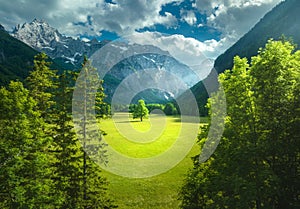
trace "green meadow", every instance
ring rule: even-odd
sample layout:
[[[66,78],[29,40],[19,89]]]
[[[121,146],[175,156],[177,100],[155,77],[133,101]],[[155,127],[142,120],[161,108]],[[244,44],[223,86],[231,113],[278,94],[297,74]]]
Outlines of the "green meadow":
[[[130,157],[139,158],[148,158],[163,153],[171,147],[176,146],[176,141],[182,133],[186,138],[183,140],[196,142],[196,137],[191,138],[191,134],[183,134],[196,129],[199,131],[199,123],[181,122],[180,118],[156,114],[152,115],[147,119],[142,122],[131,119],[129,114],[125,113],[116,113],[112,119],[101,120],[100,125],[102,130],[106,131],[105,141],[118,152]],[[199,147],[194,143],[191,149],[185,157],[173,168],[161,174],[146,178],[134,178],[124,177],[104,171],[104,174],[110,182],[109,190],[111,195],[116,201],[117,205],[122,209],[174,209],[178,208],[179,202],[177,198],[177,194],[180,187],[187,172],[192,166],[191,157],[199,153]]]

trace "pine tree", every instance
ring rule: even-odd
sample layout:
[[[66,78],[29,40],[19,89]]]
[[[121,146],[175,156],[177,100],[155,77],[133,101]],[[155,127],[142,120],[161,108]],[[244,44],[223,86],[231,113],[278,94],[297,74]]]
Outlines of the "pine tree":
[[[111,109],[109,104],[105,102],[104,101],[104,100],[106,96],[104,92],[103,84],[103,80],[101,80],[98,85],[98,87],[95,98],[95,110],[96,118],[106,118],[111,116]]]
[[[37,108],[41,113],[43,118],[47,119],[45,120],[50,120],[51,116],[49,115],[48,114],[51,109],[52,108],[50,107],[54,105],[53,98],[53,91],[54,91],[56,87],[55,80],[56,76],[56,72],[54,70],[50,69],[51,62],[47,61],[48,59],[47,55],[44,53],[39,53],[41,54],[37,54],[34,58],[34,64],[33,69],[30,73],[30,74],[26,80],[27,85],[29,90],[30,90],[30,94],[38,104],[37,103]]]
[[[105,155],[105,145],[102,141],[102,136],[103,132],[99,128],[95,110],[97,105],[103,103],[104,93],[101,85],[102,83],[99,79],[95,68],[90,64],[92,63],[85,57],[81,71],[81,73],[77,79],[73,99],[73,118],[78,139],[82,143],[81,156],[81,164],[80,168],[82,172],[82,204],[84,208],[114,208],[116,207],[108,196],[107,189],[107,182],[105,178],[101,176],[101,171],[98,165],[94,161],[98,163],[106,163],[107,159]]]
[[[0,145],[0,160],[1,164],[0,175],[0,204],[1,208],[53,208],[58,205],[60,198],[53,193],[53,181],[51,177],[53,170],[49,162],[49,152],[48,148],[51,143],[51,138],[47,137],[43,131],[45,123],[41,117],[41,113],[37,110],[37,103],[30,95],[29,91],[19,82],[11,82],[7,90],[4,88],[0,89]]]
[[[55,154],[55,158],[54,165],[56,169],[55,174],[55,184],[57,193],[65,199],[62,203],[61,208],[81,208],[82,204],[82,183],[81,156],[81,149],[72,122],[72,117],[71,113],[72,105],[72,96],[73,90],[72,85],[76,76],[73,72],[65,72],[58,76],[58,87],[55,96],[55,107],[52,116],[53,117],[52,121],[54,124],[54,139],[53,150]]]

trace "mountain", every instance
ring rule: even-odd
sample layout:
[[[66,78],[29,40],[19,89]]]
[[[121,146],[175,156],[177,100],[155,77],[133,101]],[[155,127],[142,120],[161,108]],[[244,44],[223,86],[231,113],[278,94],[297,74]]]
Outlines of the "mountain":
[[[137,100],[142,99],[149,103],[164,103],[170,101],[181,94],[188,88],[185,87],[191,87],[199,81],[197,75],[187,66],[179,62],[169,54],[169,52],[161,50],[160,48],[150,45],[129,44],[122,42],[115,42],[106,45],[105,48],[107,54],[117,54],[124,55],[129,54],[131,55],[112,66],[104,76],[104,85],[109,102],[119,85],[123,85],[122,88],[127,89],[127,92],[134,92],[138,90],[142,90],[142,92],[133,98],[133,102],[137,102]],[[97,64],[93,64],[99,69],[103,69],[103,67],[98,67]],[[144,89],[146,86],[153,88]],[[96,53],[93,57],[98,57]],[[183,83],[187,86],[185,86],[180,83]],[[112,58],[110,62],[114,59]]]
[[[55,60],[59,63],[66,65],[66,68],[72,69],[73,68],[80,68],[84,55],[91,56],[94,52],[102,47],[106,42],[99,42],[95,39],[87,42],[62,35],[58,30],[52,27],[47,23],[41,20],[34,19],[32,22],[21,25],[17,25],[11,34],[14,37],[25,43],[38,51],[43,51],[50,57]]]
[[[276,39],[280,39],[283,34],[287,39],[292,38],[293,42],[299,46],[300,46],[300,22],[297,20],[300,20],[300,0],[287,0],[282,2],[274,8],[268,13],[246,34],[242,38],[216,59],[215,64],[215,68],[218,72],[222,72],[226,69],[231,69],[233,65],[233,60],[234,56],[238,55],[241,57],[246,57],[249,59],[253,56],[257,54],[258,49],[266,44],[267,40],[271,38]]]
[[[149,75],[150,80],[158,86],[162,83],[166,83],[165,88],[168,83],[161,80],[163,75],[165,76],[164,72],[169,72],[177,76],[190,88],[199,81],[195,73],[186,66],[171,57],[169,53],[162,50],[157,47],[149,45],[141,45],[119,41],[109,42],[111,41],[104,41],[100,42],[95,39],[87,42],[63,35],[56,29],[52,27],[47,23],[41,20],[34,19],[32,22],[16,26],[11,35],[27,44],[38,51],[43,51],[57,63],[67,69],[79,69],[83,60],[84,55],[91,57],[105,45],[110,50],[104,57],[113,56],[108,58],[113,59],[114,54],[127,54],[133,49],[142,53],[133,53],[132,55],[121,60],[110,69],[105,76],[103,85],[107,96],[106,101],[110,102],[117,88],[122,82],[126,78],[131,75],[147,69],[156,69],[156,76]],[[134,97],[133,102],[139,99],[143,99],[148,103],[166,103],[183,92],[187,88],[174,88],[169,91],[165,91],[155,87],[155,84],[153,88],[146,89],[139,93]],[[143,89],[143,85],[145,84],[145,80],[132,82],[136,84],[135,89]],[[95,66],[101,70],[101,67]],[[132,88],[129,84],[127,87]],[[129,90],[133,91],[134,89]]]
[[[38,52],[22,42],[16,39],[9,35],[9,33],[5,31],[4,27],[0,24],[0,86],[6,85],[12,80],[19,80],[21,81],[29,75],[29,71],[31,70],[30,66],[32,66],[34,57]]]
[[[298,45],[298,49],[300,45],[300,22],[298,21],[300,18],[300,0],[287,0],[282,2],[275,7],[262,18],[254,27],[232,46],[215,60],[214,66],[218,73],[222,73],[226,69],[231,69],[233,65],[233,58],[237,55],[241,57],[245,57],[249,60],[252,56],[257,55],[259,48],[264,46],[270,38],[278,40],[284,35],[288,39],[292,38],[293,42]],[[206,79],[198,83],[191,88],[191,90],[195,96],[199,106],[202,115],[208,114],[205,106],[208,96],[204,83],[205,83],[208,87],[210,83],[216,82],[215,75],[210,74]],[[212,92],[217,89],[217,85],[209,90]],[[179,97],[181,99],[185,99],[186,95],[184,94]]]

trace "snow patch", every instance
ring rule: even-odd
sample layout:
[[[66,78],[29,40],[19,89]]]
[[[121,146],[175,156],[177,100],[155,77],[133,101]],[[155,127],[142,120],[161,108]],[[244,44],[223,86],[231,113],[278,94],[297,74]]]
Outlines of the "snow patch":
[[[50,49],[52,51],[56,49],[48,46],[46,46],[41,48],[46,49]]]
[[[128,50],[128,48],[126,47],[122,47],[120,46],[119,48],[124,51]]]
[[[153,62],[154,63],[155,63],[157,62],[153,59],[145,56],[142,57],[145,58],[145,59]]]
[[[128,49],[128,48],[124,46],[119,46],[112,44],[110,44],[111,46],[119,49],[123,51],[129,50]]]
[[[76,52],[73,57],[75,58],[77,55],[82,56],[82,53]]]
[[[90,39],[83,37],[85,38],[82,38],[80,39],[84,42],[90,42]]]
[[[68,60],[69,60],[73,65],[76,60],[74,58],[68,57],[64,55],[62,55],[62,57]]]

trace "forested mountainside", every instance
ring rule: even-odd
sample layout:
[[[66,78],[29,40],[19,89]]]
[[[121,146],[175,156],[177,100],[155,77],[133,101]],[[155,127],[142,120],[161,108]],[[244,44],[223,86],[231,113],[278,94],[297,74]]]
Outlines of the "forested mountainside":
[[[0,85],[6,85],[12,80],[22,80],[29,75],[30,67],[33,63],[34,57],[38,52],[22,42],[11,36],[7,33],[3,27],[0,31]]]
[[[280,39],[284,35],[288,39],[292,39],[293,43],[300,45],[300,21],[296,21],[300,19],[300,0],[286,0],[278,5],[274,8],[268,13],[246,34],[237,42],[224,53],[217,58],[215,62],[215,68],[218,72],[222,72],[226,69],[231,69],[233,65],[233,60],[234,56],[238,55],[241,57],[247,57],[248,59],[257,54],[257,51],[266,44],[267,40],[271,38],[276,39]]]
[[[218,73],[224,72],[225,69],[231,69],[233,65],[233,61],[235,56],[245,57],[249,59],[253,56],[257,54],[260,48],[264,46],[267,42],[271,38],[276,40],[284,38],[288,39],[292,39],[294,44],[300,46],[300,21],[296,21],[300,19],[300,0],[286,0],[278,5],[269,12],[247,33],[237,42],[231,47],[223,54],[218,57],[215,61],[214,66]],[[210,83],[217,78],[211,74],[204,80],[206,81],[201,81],[192,87],[191,90],[195,96],[199,105],[200,110],[201,114],[207,114],[207,111],[205,107],[207,101],[208,95],[205,88],[203,84],[204,82]],[[180,97],[185,100],[185,93]],[[213,89],[213,90],[217,90],[217,86]]]

